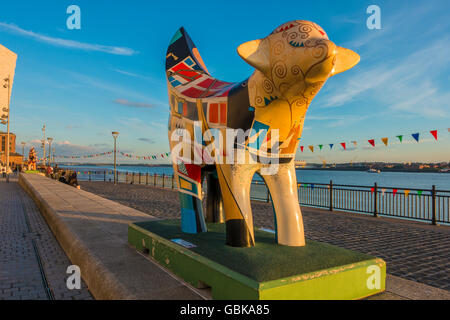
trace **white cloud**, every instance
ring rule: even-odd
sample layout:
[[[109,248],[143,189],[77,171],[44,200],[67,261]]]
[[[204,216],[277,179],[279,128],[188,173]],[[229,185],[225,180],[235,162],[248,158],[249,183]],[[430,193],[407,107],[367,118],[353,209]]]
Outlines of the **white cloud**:
[[[0,22],[0,28],[12,33],[32,38],[32,39],[52,45],[62,47],[87,51],[91,51],[104,52],[109,54],[129,56],[137,54],[138,52],[130,48],[124,47],[111,46],[96,44],[92,44],[86,43],[43,35],[35,32],[23,29],[13,24],[3,23],[5,22]]]

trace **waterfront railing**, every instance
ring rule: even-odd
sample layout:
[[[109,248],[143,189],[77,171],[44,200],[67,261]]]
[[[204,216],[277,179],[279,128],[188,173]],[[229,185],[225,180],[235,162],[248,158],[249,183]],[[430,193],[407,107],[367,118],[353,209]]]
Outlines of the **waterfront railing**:
[[[380,186],[376,184],[369,186],[334,184],[331,180],[328,184],[303,182],[298,183],[298,196],[300,205],[310,207],[323,208],[332,211],[343,211],[367,214],[375,217],[384,216],[420,221],[429,222],[434,225],[441,224],[450,224],[449,210],[450,206],[450,190],[439,190],[434,186],[430,189],[422,189],[387,186]],[[172,189],[177,189],[176,178],[171,174],[155,174],[135,172],[117,172],[116,180],[120,183],[137,184]],[[90,181],[107,181],[112,182],[114,176],[112,171],[77,171],[79,180]],[[252,183],[251,194],[252,200],[271,202],[270,194],[264,182],[255,179]]]

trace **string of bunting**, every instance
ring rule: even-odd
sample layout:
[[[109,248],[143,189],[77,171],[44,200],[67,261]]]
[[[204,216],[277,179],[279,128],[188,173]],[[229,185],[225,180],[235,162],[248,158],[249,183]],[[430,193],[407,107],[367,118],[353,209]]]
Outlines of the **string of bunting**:
[[[436,129],[424,132],[418,132],[410,134],[411,138],[418,143],[419,143],[424,134],[431,134],[434,139],[438,142],[438,131],[448,131],[450,134],[450,128],[445,129]],[[367,144],[375,148],[378,144],[382,143],[387,147],[389,144],[389,137],[384,137],[377,139],[359,140],[359,141]],[[336,145],[341,146],[341,150],[347,150],[348,147],[354,145],[352,146],[356,148],[358,144],[358,141],[350,141],[350,143],[345,142],[335,143],[328,143],[329,150],[337,150],[332,148]],[[397,140],[401,143],[410,135],[397,135],[395,140]],[[316,145],[308,145],[308,149],[313,153]],[[321,152],[326,144],[318,144],[319,150]],[[305,149],[305,146],[303,145],[299,146],[299,148],[303,153]]]
[[[169,153],[164,153],[152,155],[144,156],[139,156],[119,151],[117,151],[119,154],[123,156],[128,158],[132,158],[140,160],[150,160],[165,159],[169,157]],[[101,157],[106,155],[110,155],[113,154],[113,150],[108,152],[98,153],[94,154],[80,155],[73,156],[57,155],[53,156],[56,158],[73,159],[81,159]]]

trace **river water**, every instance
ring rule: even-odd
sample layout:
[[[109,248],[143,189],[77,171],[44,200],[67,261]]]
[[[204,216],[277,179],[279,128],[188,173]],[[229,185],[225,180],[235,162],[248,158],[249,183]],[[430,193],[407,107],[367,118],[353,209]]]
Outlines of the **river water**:
[[[404,172],[389,172],[373,173],[358,171],[311,170],[305,169],[297,169],[297,178],[299,183],[329,183],[331,179],[334,184],[350,185],[371,186],[376,183],[381,187],[393,187],[401,189],[413,188],[420,189],[431,189],[434,184],[438,190],[450,190],[450,173],[426,173]],[[173,171],[172,167],[123,166],[120,166],[116,169],[120,172],[141,173],[173,175]],[[78,170],[80,179],[86,179],[85,172],[92,171],[96,171],[113,170],[113,166],[91,166],[87,165],[83,166],[66,166],[60,165],[60,167],[67,167]],[[97,179],[101,179],[98,174]],[[256,175],[255,179],[260,179]]]

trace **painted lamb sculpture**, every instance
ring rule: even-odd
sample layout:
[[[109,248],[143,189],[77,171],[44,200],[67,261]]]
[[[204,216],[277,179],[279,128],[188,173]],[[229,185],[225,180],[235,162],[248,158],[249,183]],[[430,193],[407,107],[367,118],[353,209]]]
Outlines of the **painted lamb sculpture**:
[[[170,108],[170,114],[168,130],[174,168],[181,204],[181,227],[183,232],[196,233],[207,231],[205,222],[226,222],[226,241],[229,246],[248,247],[255,245],[250,195],[251,182],[256,172],[261,176],[268,188],[273,204],[277,243],[292,246],[305,246],[303,221],[299,204],[294,159],[303,128],[305,115],[309,105],[329,77],[350,69],[359,62],[359,55],[352,51],[335,45],[320,26],[310,21],[296,20],[281,25],[265,38],[244,43],[237,48],[238,54],[256,70],[249,78],[241,82],[233,83],[217,80],[210,75],[196,47],[184,29],[180,28],[171,40],[166,57],[166,69]],[[207,179],[206,215],[203,208],[202,180]],[[240,139],[226,134],[230,129],[245,132],[244,138]]]

